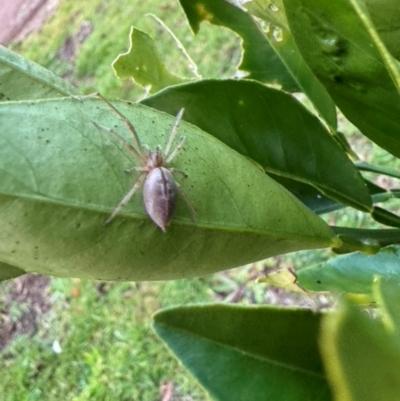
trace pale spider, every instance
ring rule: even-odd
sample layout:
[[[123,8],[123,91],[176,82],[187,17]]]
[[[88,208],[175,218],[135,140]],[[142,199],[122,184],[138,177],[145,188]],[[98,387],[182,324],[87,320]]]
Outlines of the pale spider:
[[[180,141],[174,150],[170,154],[170,149],[177,132],[180,121],[184,112],[183,107],[179,112],[176,117],[171,133],[163,151],[157,146],[156,151],[151,151],[142,146],[141,142],[132,124],[119,110],[103,97],[98,95],[121,120],[132,134],[136,148],[131,145],[119,135],[113,131],[100,126],[94,122],[93,123],[96,127],[107,132],[109,134],[120,141],[135,157],[141,163],[141,167],[133,167],[125,171],[128,173],[135,172],[142,172],[136,182],[116,207],[104,224],[108,224],[121,210],[128,202],[144,181],[143,188],[143,201],[147,214],[164,233],[172,217],[176,204],[178,191],[189,207],[193,219],[194,209],[189,200],[173,177],[172,173],[177,173],[186,176],[183,172],[172,168],[167,168],[167,166],[177,155],[181,150],[184,144],[186,137],[181,137]]]

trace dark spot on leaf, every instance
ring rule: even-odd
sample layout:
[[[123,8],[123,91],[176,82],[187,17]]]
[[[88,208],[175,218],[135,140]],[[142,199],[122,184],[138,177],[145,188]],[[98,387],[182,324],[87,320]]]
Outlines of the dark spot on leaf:
[[[316,281],[317,284],[321,284],[321,281],[319,280]]]
[[[5,97],[4,93],[0,93],[0,99],[3,99]]]
[[[46,144],[49,144],[50,142],[50,140],[46,140]]]

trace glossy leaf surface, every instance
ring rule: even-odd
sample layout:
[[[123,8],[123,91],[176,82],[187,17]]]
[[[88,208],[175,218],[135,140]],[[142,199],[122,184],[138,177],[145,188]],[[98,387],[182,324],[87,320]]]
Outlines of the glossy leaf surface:
[[[238,67],[240,70],[248,73],[248,78],[271,84],[281,85],[286,90],[290,92],[299,91],[299,88],[295,81],[273,49],[265,38],[263,33],[249,14],[227,2],[223,0],[203,0],[199,1],[187,0],[179,0],[194,33],[198,32],[200,28],[200,23],[206,21],[214,25],[227,27],[238,34],[242,40],[243,55],[241,63]]]
[[[291,33],[288,27],[284,8],[281,0],[272,2],[268,0],[254,0],[244,5],[254,15],[262,19],[263,32],[267,41],[296,83],[300,91],[306,94],[319,114],[326,122],[331,127],[332,131],[336,130],[337,124],[336,107],[323,85],[318,80],[302,57],[294,41]]]
[[[364,0],[370,14],[370,16],[379,35],[387,48],[396,59],[400,61],[400,28],[398,22],[400,15],[400,2],[397,0]]]
[[[327,196],[339,202],[367,211],[371,209],[371,199],[364,181],[358,171],[343,150],[329,134],[320,121],[307,110],[302,104],[286,93],[260,84],[253,81],[241,80],[218,81],[213,79],[172,87],[142,101],[142,103],[174,115],[181,107],[185,107],[185,119],[213,135],[240,153],[253,159],[269,173],[313,186]]]
[[[340,0],[333,2],[322,2],[318,0],[284,0],[285,9],[291,31],[298,47],[304,58],[314,73],[324,85],[337,105],[349,120],[359,128],[363,134],[395,156],[400,157],[400,98],[395,82],[399,82],[398,65],[391,59],[375,31],[367,13],[363,11],[363,3],[359,1]]]
[[[223,305],[207,305],[175,308],[158,312],[154,318],[154,328],[156,332],[186,367],[215,400],[222,401],[264,400],[291,401],[315,400],[327,401],[331,399],[330,391],[327,385],[318,348],[318,333],[321,316],[309,310],[276,309],[269,307],[239,307]]]
[[[0,103],[0,210],[0,261],[22,269],[51,275],[124,280],[154,280],[197,276],[263,259],[270,256],[300,249],[340,245],[327,225],[251,162],[198,128],[182,122],[177,137],[186,136],[185,147],[170,165],[186,173],[187,178],[176,177],[197,212],[194,223],[185,202],[180,199],[171,225],[165,235],[147,218],[139,191],[109,225],[102,224],[133,185],[138,175],[123,172],[138,164],[117,139],[96,128],[93,123],[113,130],[132,143],[132,136],[118,117],[100,100],[91,98],[81,100],[73,98],[35,102]],[[140,105],[116,104],[132,123],[144,144],[153,149],[166,142],[174,121],[172,117]]]

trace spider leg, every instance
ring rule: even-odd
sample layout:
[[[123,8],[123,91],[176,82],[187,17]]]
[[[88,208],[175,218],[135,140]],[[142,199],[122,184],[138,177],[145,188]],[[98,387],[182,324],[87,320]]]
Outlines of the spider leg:
[[[186,137],[182,137],[179,143],[172,153],[168,156],[165,162],[167,164],[172,161],[181,150],[182,149],[186,139]]]
[[[103,224],[104,225],[108,224],[121,210],[129,201],[134,194],[139,188],[145,178],[147,174],[148,173],[143,173],[138,179],[131,189],[130,190],[124,197],[114,210],[110,216]]]
[[[180,170],[173,168],[168,168],[171,173],[173,174],[177,174],[181,175],[182,178],[187,178],[187,174]]]
[[[118,134],[112,130],[110,130],[104,127],[99,125],[93,121],[92,122],[93,124],[96,128],[105,132],[116,139],[120,141],[126,149],[133,153],[140,162],[143,160],[143,155],[138,152],[133,146],[126,141]]]
[[[134,139],[135,143],[136,146],[138,150],[135,152],[141,154],[142,156],[142,147],[138,134],[137,134],[135,129],[132,124],[119,110],[100,94],[98,94],[98,96],[102,101],[106,103],[106,104],[122,121],[126,126],[131,133]]]
[[[127,172],[125,173],[140,172],[148,172],[148,169],[145,167],[133,167],[131,168],[123,171]]]
[[[184,112],[184,108],[182,108],[177,115],[169,138],[166,144],[164,152],[164,155],[167,156],[169,152],[173,141],[178,129],[180,121],[182,117]]]

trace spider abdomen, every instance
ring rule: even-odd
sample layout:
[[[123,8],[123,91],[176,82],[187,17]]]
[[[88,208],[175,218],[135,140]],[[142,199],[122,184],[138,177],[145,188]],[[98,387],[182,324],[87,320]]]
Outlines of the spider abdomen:
[[[171,172],[167,169],[163,167],[158,167],[151,170],[147,176],[143,186],[143,199],[146,211],[155,224],[161,228],[161,230],[165,232],[167,226],[171,220],[176,203],[177,197],[177,186]]]

